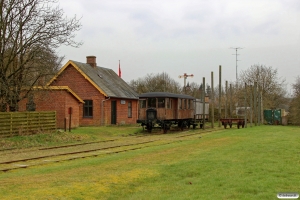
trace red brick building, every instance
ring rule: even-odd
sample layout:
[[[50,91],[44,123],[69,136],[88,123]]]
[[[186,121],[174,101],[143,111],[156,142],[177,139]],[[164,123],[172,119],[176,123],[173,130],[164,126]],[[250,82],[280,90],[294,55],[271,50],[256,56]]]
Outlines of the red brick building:
[[[60,120],[69,117],[68,108],[72,107],[72,127],[81,126],[94,126],[114,124],[135,124],[137,119],[138,111],[138,94],[122,79],[111,69],[96,66],[96,56],[87,56],[87,64],[69,60],[47,84],[45,87],[53,93],[48,92],[51,97],[48,101],[43,101],[39,99],[38,95],[34,97],[34,101],[37,111],[46,110],[57,110],[57,120],[58,128],[63,128]],[[64,90],[59,92],[55,90],[52,91],[50,88],[67,88],[70,90]],[[28,101],[23,102],[23,109]]]
[[[65,86],[51,86],[49,87],[34,87],[33,96],[29,98],[21,100],[19,103],[19,111],[31,110],[27,108],[30,104],[31,100],[34,105],[34,111],[56,111],[56,124],[57,128],[64,128],[66,123],[66,127],[68,128],[71,120],[71,127],[79,127],[79,112],[80,114],[79,107],[85,102],[81,98],[76,95],[69,87]],[[70,107],[73,110],[70,114]]]
[[[96,66],[96,56],[87,56],[87,63],[82,63],[74,61],[67,62],[56,75],[50,81],[46,86],[67,86],[85,102],[81,104],[79,110],[79,125],[83,126],[92,125],[123,124],[131,124],[136,123],[137,117],[138,94],[122,79],[111,69]]]

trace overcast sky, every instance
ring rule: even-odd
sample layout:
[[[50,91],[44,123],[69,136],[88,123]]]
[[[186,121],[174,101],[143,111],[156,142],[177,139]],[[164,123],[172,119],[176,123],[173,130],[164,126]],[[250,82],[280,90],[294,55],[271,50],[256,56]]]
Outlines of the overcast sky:
[[[128,82],[133,79],[141,78],[151,73],[155,74],[165,72],[174,79],[183,84],[183,79],[179,79],[178,75],[189,74],[194,74],[194,78],[188,78],[187,81],[201,83],[202,77],[206,77],[206,82],[210,84],[211,70],[215,75],[215,86],[218,79],[219,64],[223,67],[223,81],[236,81],[236,63],[235,50],[230,47],[241,47],[238,51],[238,72],[248,69],[251,65],[260,64],[273,67],[278,70],[279,76],[287,80],[288,84],[294,83],[296,78],[300,73],[300,0],[180,0],[60,0],[60,6],[69,17],[77,16],[81,18],[82,29],[77,33],[76,40],[85,42],[80,48],[61,47],[58,53],[66,57],[65,62],[72,60],[86,63],[86,56],[93,55],[97,57],[97,65],[113,69],[118,74],[118,64],[120,59],[123,79]]]

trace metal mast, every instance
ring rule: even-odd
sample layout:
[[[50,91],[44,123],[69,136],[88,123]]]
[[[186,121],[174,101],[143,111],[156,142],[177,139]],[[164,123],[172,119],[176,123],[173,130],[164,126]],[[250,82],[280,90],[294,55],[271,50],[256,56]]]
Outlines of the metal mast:
[[[235,49],[236,51],[236,53],[231,55],[235,55],[236,57],[236,82],[238,79],[237,65],[238,67],[237,62],[238,61],[239,61],[237,57],[238,57],[239,54],[237,52],[238,49],[244,49],[240,47],[232,47],[229,49]]]

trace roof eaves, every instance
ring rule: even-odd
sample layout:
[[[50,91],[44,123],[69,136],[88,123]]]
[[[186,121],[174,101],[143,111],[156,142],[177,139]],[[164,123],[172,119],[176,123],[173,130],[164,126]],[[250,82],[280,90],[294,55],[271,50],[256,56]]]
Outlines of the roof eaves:
[[[82,75],[102,94],[107,97],[109,96],[96,84],[95,83],[92,79],[83,72],[73,61],[69,60],[59,71],[46,85],[48,86],[63,72],[70,64]]]
[[[67,69],[67,65],[68,67],[71,63],[74,67],[74,63],[73,62],[69,60],[56,74],[46,85],[47,86],[49,86],[56,78],[57,80],[57,78],[65,69],[66,67]]]
[[[45,86],[47,87],[40,86],[36,86],[32,88],[35,90],[65,90],[72,94],[76,99],[82,103],[84,103],[84,102],[72,89],[67,86]]]

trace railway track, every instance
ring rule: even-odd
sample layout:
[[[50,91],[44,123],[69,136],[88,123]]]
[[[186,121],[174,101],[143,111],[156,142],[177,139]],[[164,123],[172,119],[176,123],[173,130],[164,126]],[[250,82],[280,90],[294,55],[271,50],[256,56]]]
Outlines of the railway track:
[[[199,138],[199,135],[201,135],[215,131],[216,130],[207,130],[199,132],[187,134],[184,132],[174,135],[170,134],[158,135],[154,135],[146,137],[129,137],[125,139],[120,140],[115,139],[109,140],[75,144],[65,145],[53,147],[40,148],[32,149],[24,151],[9,150],[0,152],[0,172],[7,172],[13,170],[48,164],[51,163],[61,162],[92,157],[107,156],[107,155],[131,151],[137,150],[145,148],[157,146],[166,145],[184,140]]]

